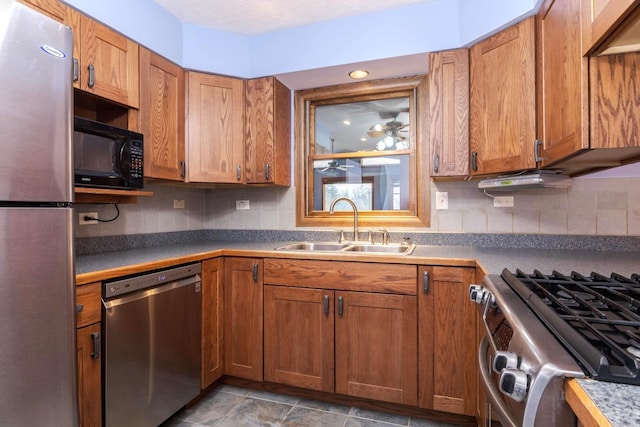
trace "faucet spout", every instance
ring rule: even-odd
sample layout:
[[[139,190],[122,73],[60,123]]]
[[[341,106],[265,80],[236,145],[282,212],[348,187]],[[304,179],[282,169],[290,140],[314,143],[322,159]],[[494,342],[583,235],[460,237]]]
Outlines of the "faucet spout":
[[[358,211],[357,207],[354,202],[350,199],[346,197],[340,197],[335,199],[334,199],[330,205],[329,209],[329,213],[332,214],[334,213],[334,209],[336,204],[341,201],[344,201],[351,205],[354,213],[354,223],[353,227],[354,241],[359,241],[358,234],[359,233],[358,228]]]

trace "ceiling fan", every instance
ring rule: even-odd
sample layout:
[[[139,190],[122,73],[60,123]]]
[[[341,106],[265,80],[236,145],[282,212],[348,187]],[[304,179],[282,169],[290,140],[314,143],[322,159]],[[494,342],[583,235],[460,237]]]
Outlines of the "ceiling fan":
[[[328,162],[328,166],[320,170],[321,173],[329,171],[347,171],[349,167],[350,168],[353,167],[352,165],[342,164],[335,160],[331,160]]]
[[[380,112],[379,114],[381,119],[387,119],[391,118],[392,120],[384,124],[378,123],[371,126],[367,132],[367,135],[372,138],[382,138],[376,144],[376,149],[380,151],[393,148],[398,149],[407,149],[409,146],[405,136],[401,135],[400,132],[409,132],[406,128],[410,125],[396,120],[400,112]]]

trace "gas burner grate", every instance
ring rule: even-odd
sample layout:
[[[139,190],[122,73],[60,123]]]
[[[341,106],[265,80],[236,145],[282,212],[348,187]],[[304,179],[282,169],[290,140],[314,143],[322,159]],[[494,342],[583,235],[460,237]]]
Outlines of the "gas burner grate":
[[[640,385],[640,275],[634,274],[630,278],[614,273],[609,277],[595,273],[587,277],[573,271],[569,276],[554,271],[549,276],[535,269],[532,275],[517,269],[515,274],[505,269],[502,276],[582,365],[592,377],[596,379]]]

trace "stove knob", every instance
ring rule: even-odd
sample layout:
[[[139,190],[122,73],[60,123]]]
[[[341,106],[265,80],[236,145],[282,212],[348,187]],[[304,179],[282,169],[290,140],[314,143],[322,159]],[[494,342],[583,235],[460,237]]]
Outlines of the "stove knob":
[[[470,299],[474,302],[478,304],[482,304],[484,302],[486,290],[480,285],[471,284],[469,288]]]
[[[526,373],[518,369],[504,369],[500,376],[499,383],[499,387],[502,392],[517,402],[521,402],[526,397],[528,386],[528,377]]]
[[[497,351],[493,361],[493,370],[497,373],[501,373],[505,369],[514,369],[518,368],[518,357],[514,352]]]

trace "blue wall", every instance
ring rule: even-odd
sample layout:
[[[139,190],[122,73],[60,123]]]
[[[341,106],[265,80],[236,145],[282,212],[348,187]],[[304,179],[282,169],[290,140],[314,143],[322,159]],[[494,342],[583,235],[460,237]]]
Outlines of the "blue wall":
[[[182,22],[151,0],[64,0],[70,5],[124,34],[143,45],[188,69],[249,78],[415,54],[464,46],[534,11],[537,0],[438,0],[324,22],[249,36],[226,32]]]

